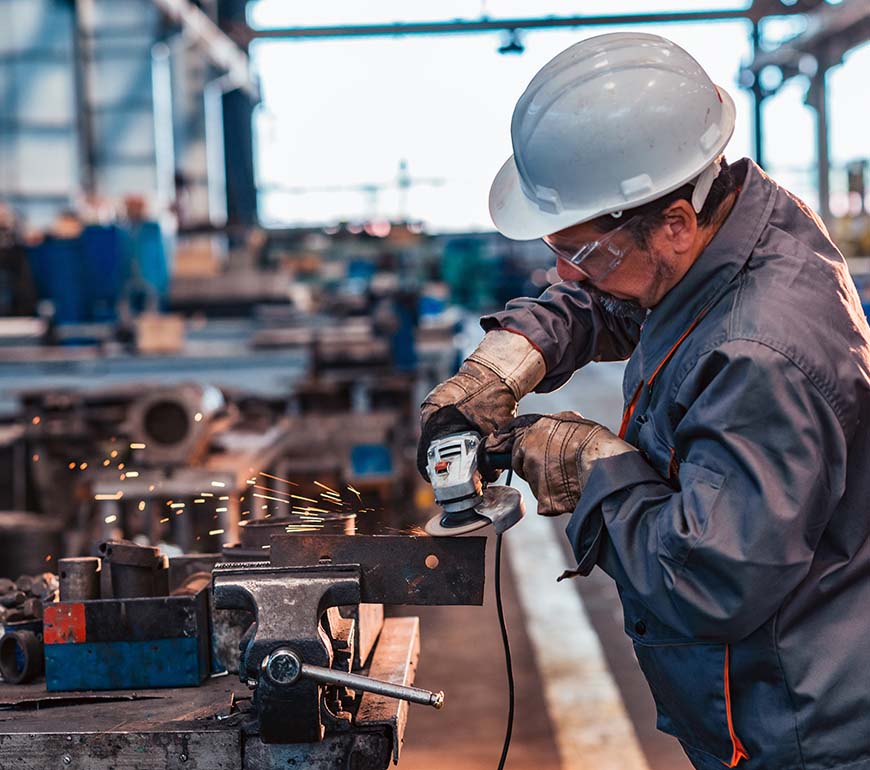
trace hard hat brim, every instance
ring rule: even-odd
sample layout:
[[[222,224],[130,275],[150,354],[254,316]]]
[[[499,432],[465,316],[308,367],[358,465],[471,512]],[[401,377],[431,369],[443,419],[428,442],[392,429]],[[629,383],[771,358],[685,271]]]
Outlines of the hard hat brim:
[[[490,188],[489,201],[490,215],[497,229],[509,239],[523,241],[537,239],[569,227],[621,209],[613,206],[592,210],[570,209],[556,215],[543,211],[522,192],[519,172],[512,154],[498,172]],[[709,150],[709,158],[701,168],[693,169],[691,174],[671,180],[648,195],[625,202],[625,209],[642,205],[663,196],[696,178],[704,168],[723,152],[733,132],[736,118],[736,110],[733,100],[724,88],[716,86],[722,100],[722,112],[720,122],[723,131],[719,142]]]
[[[497,229],[509,239],[522,241],[537,239],[582,221],[582,214],[572,210],[556,214],[545,213],[522,192],[519,173],[512,154],[498,172],[491,186],[489,197],[489,205],[490,215]]]

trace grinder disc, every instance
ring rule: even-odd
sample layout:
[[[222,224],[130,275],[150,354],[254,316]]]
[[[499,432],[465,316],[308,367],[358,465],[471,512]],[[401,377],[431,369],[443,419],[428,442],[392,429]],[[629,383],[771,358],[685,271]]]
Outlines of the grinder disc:
[[[450,536],[456,536],[472,532],[491,524],[491,520],[476,513],[473,508],[467,511],[455,513],[440,513],[429,520],[423,528],[428,535],[439,537]]]
[[[463,535],[480,529],[489,525],[494,525],[496,533],[502,533],[522,519],[525,509],[521,494],[516,488],[503,486],[489,486],[483,492],[483,500],[473,508],[460,512],[439,514],[428,521],[424,528],[429,535],[442,537]]]

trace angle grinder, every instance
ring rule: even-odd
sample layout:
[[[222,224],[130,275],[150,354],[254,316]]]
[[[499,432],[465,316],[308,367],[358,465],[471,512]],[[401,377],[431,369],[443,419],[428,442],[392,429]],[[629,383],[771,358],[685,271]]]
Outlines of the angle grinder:
[[[425,526],[425,531],[431,536],[455,536],[465,534],[492,525],[497,535],[501,534],[522,519],[525,509],[521,493],[511,486],[486,485],[480,470],[480,463],[484,462],[489,469],[502,470],[511,468],[510,454],[485,454],[481,446],[481,437],[474,431],[454,434],[433,440],[427,452],[427,468],[436,501],[443,509],[443,513],[430,519]]]

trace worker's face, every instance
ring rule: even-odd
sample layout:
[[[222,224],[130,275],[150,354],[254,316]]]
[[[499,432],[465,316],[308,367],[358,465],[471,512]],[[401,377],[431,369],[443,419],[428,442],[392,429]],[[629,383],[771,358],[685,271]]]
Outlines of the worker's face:
[[[561,280],[586,282],[618,301],[604,302],[608,308],[621,314],[642,308],[654,307],[686,272],[690,263],[685,265],[685,211],[678,211],[677,222],[665,212],[665,222],[648,235],[646,246],[641,245],[627,229],[602,233],[593,223],[585,223],[567,228],[546,238],[557,253],[557,270]],[[584,269],[585,259],[575,265],[565,256],[583,249],[584,245],[595,242],[601,243],[597,253],[607,255],[607,259],[598,256],[592,267],[599,268],[602,264],[609,265],[610,269]]]

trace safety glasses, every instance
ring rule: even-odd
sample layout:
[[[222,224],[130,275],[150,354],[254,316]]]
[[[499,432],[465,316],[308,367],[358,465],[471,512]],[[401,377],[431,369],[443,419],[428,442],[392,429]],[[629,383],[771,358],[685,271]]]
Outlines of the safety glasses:
[[[617,234],[624,230],[635,217],[631,217],[616,228],[603,234],[598,239],[580,244],[558,234],[544,236],[542,240],[555,254],[569,262],[589,280],[593,282],[601,281],[617,269],[630,249],[633,239],[629,238],[622,238],[623,246],[616,238]]]

